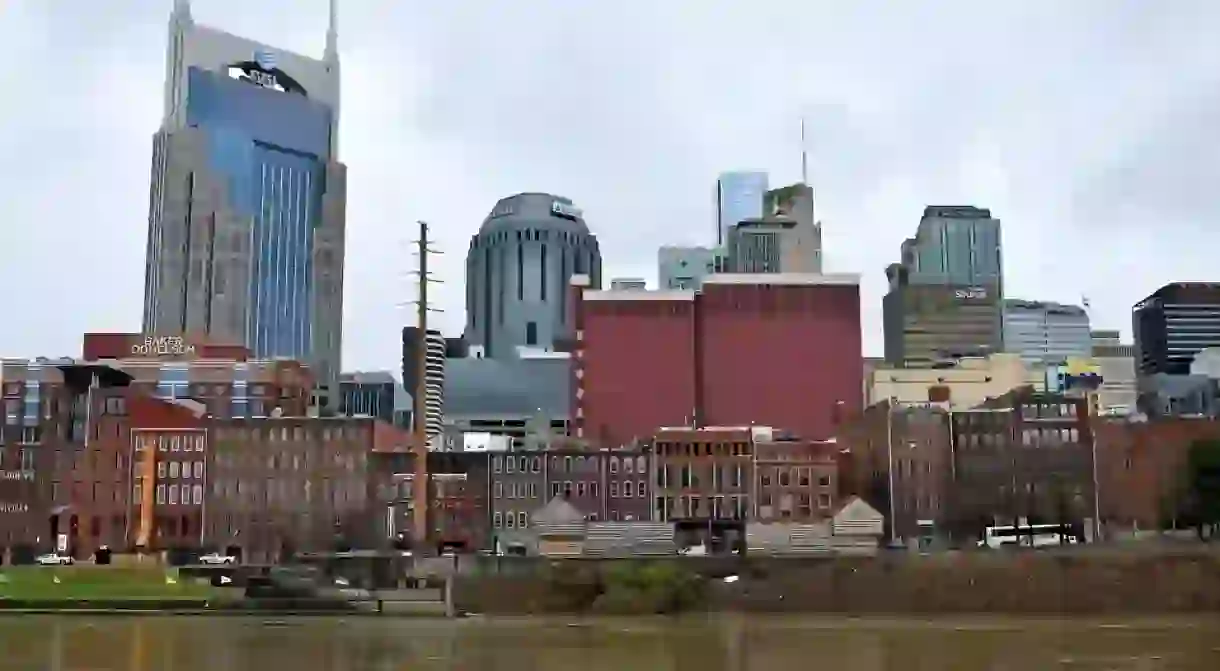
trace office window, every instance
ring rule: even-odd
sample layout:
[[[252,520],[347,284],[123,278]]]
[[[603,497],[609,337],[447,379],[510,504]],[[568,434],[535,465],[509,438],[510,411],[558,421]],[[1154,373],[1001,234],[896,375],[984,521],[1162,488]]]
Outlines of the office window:
[[[202,485],[193,485],[193,501],[195,505],[201,505],[203,502],[203,489]]]
[[[527,528],[528,524],[528,513],[524,512],[518,512],[518,528]]]
[[[178,504],[178,485],[169,485],[168,490],[168,503],[173,504]]]
[[[500,456],[495,456],[493,459],[493,473],[500,473],[502,470],[502,460]]]
[[[526,325],[526,345],[531,346],[537,345],[537,324],[530,320]]]
[[[496,528],[501,528],[503,525],[502,513],[497,511],[493,516],[493,526]]]
[[[156,504],[164,504],[166,500],[166,485],[162,484],[156,486]]]
[[[515,528],[516,517],[510,510],[505,517],[506,527],[512,529],[510,528]]]
[[[503,498],[503,483],[499,482],[494,483],[494,498]]]
[[[204,470],[204,463],[201,461],[196,461],[193,466],[194,474],[195,479],[202,479]],[[294,467],[296,464],[296,459],[294,456]]]
[[[157,463],[157,477],[160,479],[164,479],[167,475],[167,463],[163,461]]]
[[[170,462],[169,467],[169,478],[175,478],[179,477],[179,462]]]

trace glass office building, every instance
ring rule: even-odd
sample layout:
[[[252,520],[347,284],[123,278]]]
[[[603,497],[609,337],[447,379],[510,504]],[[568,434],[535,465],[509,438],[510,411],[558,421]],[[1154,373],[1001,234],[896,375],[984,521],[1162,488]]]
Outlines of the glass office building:
[[[165,119],[155,138],[147,247],[144,330],[150,333],[208,333],[213,339],[244,344],[260,359],[289,358],[308,362],[326,393],[335,384],[340,366],[345,169],[337,160],[338,64],[333,18],[323,59],[317,60],[273,48],[194,23],[185,0],[179,0],[171,17]]]
[[[768,213],[764,213],[764,201],[768,188],[768,175],[764,172],[725,172],[718,177],[716,188],[717,244],[721,246],[727,244],[729,230],[742,220],[761,217]]]

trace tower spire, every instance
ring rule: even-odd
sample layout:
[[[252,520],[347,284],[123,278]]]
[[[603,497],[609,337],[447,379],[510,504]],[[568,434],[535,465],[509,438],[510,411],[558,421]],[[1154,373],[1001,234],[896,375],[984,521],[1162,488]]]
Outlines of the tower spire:
[[[337,38],[337,0],[329,0],[329,13],[328,26],[326,36],[325,58],[327,61],[334,62],[338,60]]]
[[[802,115],[800,119],[801,162],[801,184],[808,186],[808,169],[806,139],[806,126],[805,119]]]

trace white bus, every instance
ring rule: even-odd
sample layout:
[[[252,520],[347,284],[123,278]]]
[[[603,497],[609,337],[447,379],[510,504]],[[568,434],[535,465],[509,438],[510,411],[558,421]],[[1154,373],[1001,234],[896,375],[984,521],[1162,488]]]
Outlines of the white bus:
[[[992,526],[985,529],[984,538],[978,542],[979,547],[985,547],[995,549],[1006,546],[1031,547],[1036,548],[1072,544],[1079,542],[1071,525],[1057,524],[1033,524],[1017,526]]]

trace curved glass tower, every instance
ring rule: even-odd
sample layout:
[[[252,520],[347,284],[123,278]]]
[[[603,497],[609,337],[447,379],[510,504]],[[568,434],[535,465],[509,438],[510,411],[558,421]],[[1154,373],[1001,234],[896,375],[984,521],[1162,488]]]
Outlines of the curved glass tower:
[[[573,274],[587,274],[595,288],[601,285],[601,258],[597,240],[590,232],[579,209],[567,198],[541,193],[522,193],[499,200],[471,242],[467,257],[465,338],[470,345],[482,348],[485,357],[508,358],[516,356],[519,347],[551,348],[556,340],[570,336],[573,322],[568,303],[568,288]]]
[[[177,0],[170,22],[164,121],[154,141],[146,268],[144,330],[151,333],[205,333],[217,340],[245,344],[259,358],[288,357],[309,363],[324,393],[334,389],[340,367],[344,238],[345,166],[337,161],[337,128],[339,109],[339,67],[333,1],[324,57],[319,60],[280,50],[194,23],[186,0]]]

